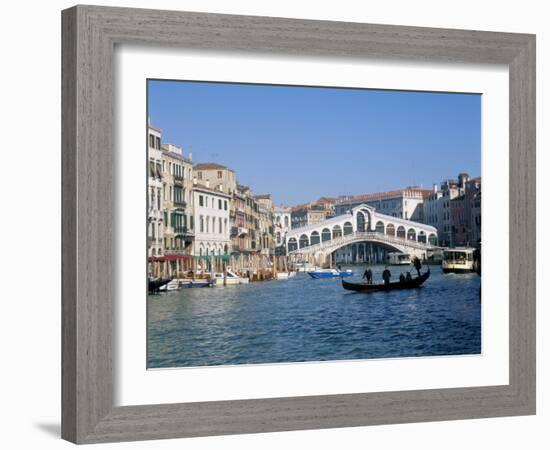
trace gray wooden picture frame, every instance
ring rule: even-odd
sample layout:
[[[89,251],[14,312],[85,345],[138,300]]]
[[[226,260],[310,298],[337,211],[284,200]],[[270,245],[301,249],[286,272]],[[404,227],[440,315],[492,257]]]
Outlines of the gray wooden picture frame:
[[[228,15],[87,6],[78,6],[62,11],[62,438],[77,443],[87,443],[295,430],[535,414],[535,35],[519,34]],[[113,55],[117,44],[139,44],[196,49],[353,58],[384,58],[426,61],[504,64],[509,68],[510,217],[509,340],[509,384],[497,386],[260,399],[114,407],[113,398],[113,334],[114,276],[113,247],[114,169]]]

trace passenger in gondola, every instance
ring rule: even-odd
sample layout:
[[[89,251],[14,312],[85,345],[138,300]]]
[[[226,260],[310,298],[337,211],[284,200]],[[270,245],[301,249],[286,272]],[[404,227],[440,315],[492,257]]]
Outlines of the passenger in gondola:
[[[391,272],[389,271],[388,266],[386,266],[384,272],[383,270],[382,276],[385,285],[389,285],[391,276]]]
[[[404,283],[405,281],[405,276],[402,272],[399,277],[399,279],[400,283]]]
[[[366,277],[367,283],[368,284],[372,284],[372,272],[370,268],[367,268],[364,273],[363,275],[363,279],[365,279]]]
[[[406,281],[409,282],[407,281],[412,281],[412,279],[410,271],[406,273]]]
[[[420,271],[422,267],[422,265],[419,258],[415,256],[413,260],[413,263],[415,268],[417,272],[417,274],[420,278]]]

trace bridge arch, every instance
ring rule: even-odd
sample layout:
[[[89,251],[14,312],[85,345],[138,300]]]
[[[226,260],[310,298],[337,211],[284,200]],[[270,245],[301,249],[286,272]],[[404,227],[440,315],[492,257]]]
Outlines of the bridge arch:
[[[288,251],[293,251],[297,250],[298,246],[298,244],[296,238],[292,237],[288,239]]]
[[[309,246],[309,238],[306,234],[302,234],[299,239],[299,246],[300,248],[304,248]]]
[[[405,228],[404,226],[399,226],[397,229],[396,233],[396,237],[403,239],[407,238],[406,237],[406,233]]]
[[[432,245],[437,245],[437,237],[434,233],[430,233],[428,237],[428,243]]]
[[[346,235],[353,233],[353,226],[351,222],[348,221],[344,223],[343,228],[343,234]]]
[[[320,236],[318,231],[313,231],[310,236],[310,243],[311,245],[315,245],[320,243]]]
[[[333,239],[335,239],[341,237],[342,237],[342,227],[341,229],[340,225],[335,225],[332,230],[332,235]]]
[[[407,240],[411,240],[416,241],[416,233],[415,229],[411,228],[409,228],[409,230],[407,232]]]
[[[376,222],[375,231],[384,234],[385,230],[385,226],[383,222],[382,221],[378,221]]]
[[[332,234],[329,228],[323,228],[321,235],[322,242],[330,241],[332,238]]]
[[[417,237],[417,241],[423,243],[427,243],[427,239],[426,234],[423,230],[420,230]]]
[[[395,236],[396,234],[395,226],[391,223],[388,223],[386,227],[386,235],[391,236]]]

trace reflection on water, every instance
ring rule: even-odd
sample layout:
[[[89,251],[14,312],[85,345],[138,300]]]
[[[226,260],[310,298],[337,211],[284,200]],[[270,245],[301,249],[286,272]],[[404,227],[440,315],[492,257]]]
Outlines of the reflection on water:
[[[479,295],[480,279],[476,274],[443,274],[439,267],[432,267],[432,275],[421,289],[362,294],[343,290],[339,279],[312,279],[305,273],[288,280],[276,280],[222,288],[187,289],[148,297],[148,368],[360,359],[415,356],[479,354],[481,350],[481,324]],[[346,280],[358,281],[365,267],[353,265],[354,277]],[[380,280],[383,266],[374,266],[375,281]],[[397,279],[402,268],[391,267],[393,279]]]

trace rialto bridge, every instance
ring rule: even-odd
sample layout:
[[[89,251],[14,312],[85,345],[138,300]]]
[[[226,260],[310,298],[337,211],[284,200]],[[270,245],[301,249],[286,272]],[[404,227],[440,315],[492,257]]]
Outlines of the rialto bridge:
[[[352,244],[367,243],[374,244],[424,259],[430,256],[431,252],[437,248],[437,230],[432,226],[379,213],[371,206],[364,204],[353,208],[350,212],[304,227],[289,230],[286,235],[286,244],[287,254],[296,255],[301,254],[317,264],[324,264],[335,251]]]

